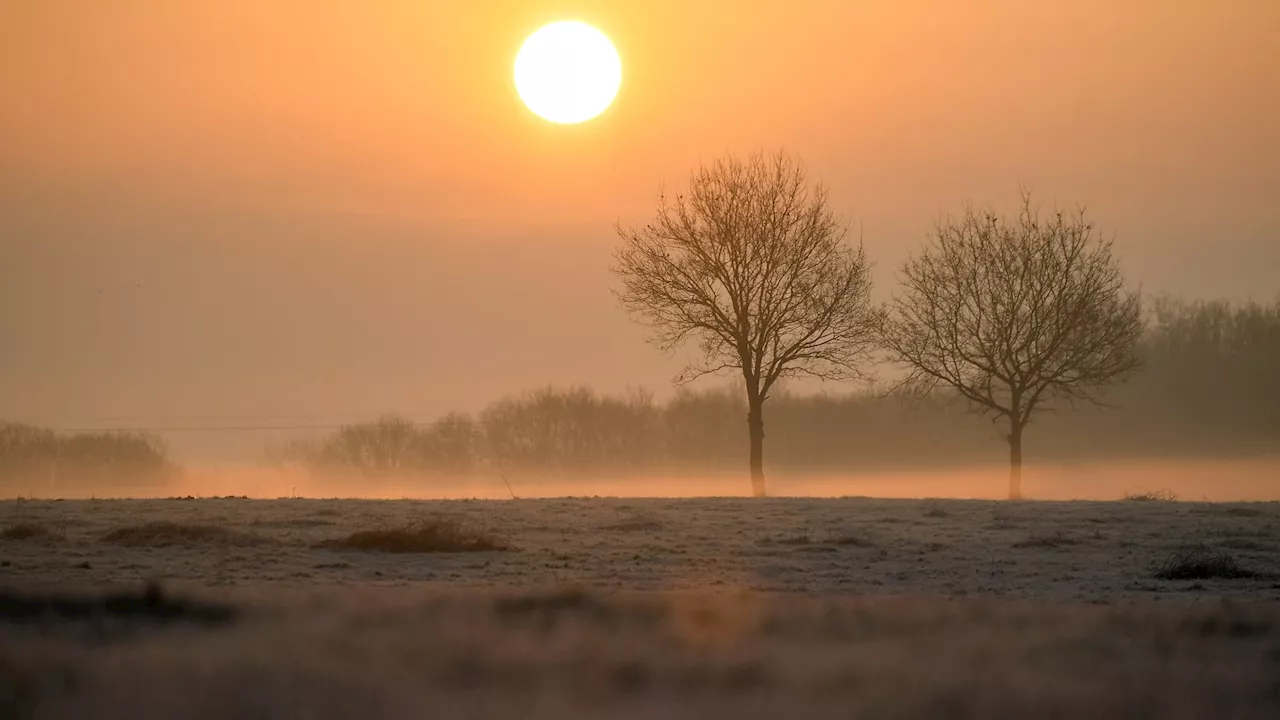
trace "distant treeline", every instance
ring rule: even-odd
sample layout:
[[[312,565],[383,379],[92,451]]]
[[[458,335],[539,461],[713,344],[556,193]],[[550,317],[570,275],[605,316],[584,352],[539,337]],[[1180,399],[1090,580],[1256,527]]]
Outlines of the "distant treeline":
[[[269,449],[269,460],[322,472],[391,475],[462,476],[503,471],[522,477],[649,474],[673,471],[710,472],[742,470],[747,446],[746,409],[741,389],[731,384],[719,389],[678,392],[669,402],[657,402],[644,391],[614,398],[585,388],[543,389],[499,400],[476,415],[450,413],[425,426],[394,417],[348,426],[323,437]],[[1073,411],[1039,416],[1031,427],[1033,460],[1176,457],[1230,457],[1280,455],[1280,304],[1164,301],[1154,303],[1142,346],[1143,370],[1105,398],[1109,407],[1082,406]],[[1007,452],[997,425],[967,412],[962,401],[939,394],[923,399],[888,390],[837,395],[777,395],[768,400],[768,467],[777,472],[857,472],[875,468],[946,466],[1003,461]],[[0,492],[91,491],[94,487],[160,485],[177,470],[160,438],[136,432],[68,434],[24,424],[0,422]]]
[[[394,416],[343,428],[327,436],[270,450],[271,459],[322,471],[382,475],[416,474],[457,476],[499,470],[538,476],[738,470],[747,451],[746,408],[741,392],[733,386],[718,390],[682,391],[665,404],[640,391],[624,397],[602,396],[587,388],[548,388],[499,400],[475,416],[454,412],[424,426]],[[1115,389],[1106,399],[1107,407],[1082,406],[1075,411],[1039,416],[1028,431],[1035,436],[1031,460],[1077,460],[1126,457],[1249,456],[1280,454],[1280,304],[1161,301],[1154,303],[1141,350],[1144,367],[1130,382]],[[1007,452],[996,425],[968,413],[962,401],[939,394],[922,400],[891,389],[885,392],[811,396],[780,394],[768,400],[768,466],[775,471],[857,471],[882,467],[921,467],[1002,461]]]
[[[178,469],[169,459],[165,442],[152,435],[134,432],[62,433],[26,424],[0,421],[0,491],[52,493],[87,490],[125,483],[135,487],[162,484]]]

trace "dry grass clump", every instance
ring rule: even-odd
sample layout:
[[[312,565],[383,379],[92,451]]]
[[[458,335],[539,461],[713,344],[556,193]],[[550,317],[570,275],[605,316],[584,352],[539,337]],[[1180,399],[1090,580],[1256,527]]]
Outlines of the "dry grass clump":
[[[65,530],[54,530],[41,523],[15,523],[0,531],[0,539],[6,539],[6,541],[27,541],[27,539],[59,539],[67,537]]]
[[[0,539],[17,541],[26,540],[38,540],[63,537],[63,533],[55,532],[43,524],[32,522],[18,522],[7,527],[0,532]]]
[[[256,519],[248,524],[255,527],[278,528],[307,528],[329,526],[335,525],[336,521],[320,518],[296,518],[282,520]]]
[[[357,531],[346,537],[324,540],[312,546],[317,549],[372,551],[390,553],[445,553],[507,551],[513,548],[506,542],[447,520],[419,521],[400,528]]]
[[[1261,541],[1248,538],[1233,537],[1222,540],[1219,544],[1223,547],[1238,550],[1267,552],[1275,549],[1273,545]]]
[[[1168,489],[1162,490],[1146,492],[1130,493],[1125,494],[1121,499],[1125,501],[1144,502],[1155,502],[1159,501],[1170,502],[1177,500],[1177,495]]]
[[[943,518],[948,517],[949,514],[942,504],[937,502],[932,502],[929,505],[927,510],[923,513],[925,517],[934,518]]]
[[[1157,579],[1170,580],[1232,579],[1256,578],[1256,573],[1239,567],[1234,557],[1227,553],[1217,552],[1205,547],[1195,547],[1182,550],[1172,555],[1156,573]]]
[[[156,548],[186,545],[201,545],[208,544],[242,546],[260,545],[270,543],[270,539],[262,536],[233,530],[219,526],[207,525],[182,524],[169,521],[154,521],[142,525],[120,528],[112,531],[101,537],[100,541],[117,544],[127,547],[147,547]]]
[[[756,544],[765,546],[774,545],[797,547],[810,547],[830,549],[834,547],[875,547],[874,543],[859,535],[848,533],[837,533],[820,538],[807,534],[768,537],[758,540]]]
[[[874,547],[875,543],[862,536],[849,533],[835,534],[824,541],[833,545],[845,547]]]
[[[1223,514],[1235,517],[1258,517],[1264,514],[1261,510],[1251,507],[1229,507],[1222,510]]]
[[[1050,534],[1034,535],[1024,540],[1013,543],[1013,548],[1054,548],[1062,546],[1070,546],[1080,544],[1080,540],[1061,531]]]
[[[609,532],[659,532],[664,530],[665,526],[660,522],[656,520],[643,518],[639,518],[631,520],[625,520],[615,523],[602,526],[601,530]]]

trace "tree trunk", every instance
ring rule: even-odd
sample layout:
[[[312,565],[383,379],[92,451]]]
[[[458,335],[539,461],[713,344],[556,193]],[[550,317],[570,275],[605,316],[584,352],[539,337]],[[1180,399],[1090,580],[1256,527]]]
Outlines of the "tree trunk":
[[[748,423],[750,446],[750,469],[753,497],[763,497],[767,494],[763,469],[763,448],[764,430],[762,414],[763,402],[758,393],[748,391],[749,410],[748,417]]]
[[[1020,423],[1013,421],[1010,428],[1009,440],[1010,450],[1009,500],[1022,500],[1022,468],[1023,462],[1022,443],[1023,427]]]

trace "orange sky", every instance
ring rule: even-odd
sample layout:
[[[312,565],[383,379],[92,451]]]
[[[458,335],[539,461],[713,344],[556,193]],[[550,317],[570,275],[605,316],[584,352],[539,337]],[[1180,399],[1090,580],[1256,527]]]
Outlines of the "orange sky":
[[[1280,254],[1280,5],[1273,1],[1108,0],[840,1],[655,0],[646,2],[258,0],[11,0],[0,5],[0,337],[0,405],[4,416],[60,424],[294,416],[346,420],[394,408],[417,415],[478,406],[500,393],[549,382],[587,382],[610,391],[635,383],[663,387],[676,368],[645,344],[608,295],[612,223],[644,220],[661,182],[679,186],[695,163],[729,150],[787,147],[831,186],[833,206],[860,227],[884,293],[892,290],[892,271],[939,215],[970,200],[1008,204],[1023,181],[1047,200],[1085,203],[1116,241],[1131,277],[1152,292],[1275,298]],[[512,88],[511,63],[523,37],[545,22],[569,17],[590,21],[612,37],[624,61],[624,83],[616,105],[583,126],[552,126],[525,111]]]

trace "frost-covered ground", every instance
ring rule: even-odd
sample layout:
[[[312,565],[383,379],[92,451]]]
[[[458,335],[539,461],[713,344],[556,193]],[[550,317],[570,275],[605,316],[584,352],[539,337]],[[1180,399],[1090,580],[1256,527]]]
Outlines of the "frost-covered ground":
[[[224,623],[19,618],[14,606],[0,616],[0,715],[61,718],[274,717],[328,718],[831,717],[1280,717],[1280,503],[910,501],[855,499],[575,499],[494,501],[211,500],[7,501],[0,508],[0,527],[41,526],[47,535],[0,541],[0,588],[31,597],[44,592],[98,593],[160,580],[170,593],[224,605],[235,615]],[[513,551],[457,554],[390,554],[314,549],[319,541],[431,519],[452,519],[510,542]],[[1190,546],[1231,555],[1253,578],[1162,580],[1155,576],[1171,555]],[[156,521],[220,528],[226,532],[198,540],[130,547],[103,539],[113,531]]]
[[[98,585],[160,579],[191,589],[376,587],[515,588],[566,583],[607,590],[737,589],[825,594],[994,595],[1015,598],[1086,602],[1191,597],[1280,598],[1280,503],[1211,504],[1179,502],[1008,502],[850,499],[576,499],[495,501],[185,500],[7,501],[0,508],[0,527],[29,521],[54,530],[54,539],[0,542],[0,578],[9,583]],[[511,542],[516,552],[471,554],[367,555],[311,549],[314,543],[362,529],[391,528],[426,519],[454,519]],[[1247,568],[1277,579],[1161,583],[1154,578],[1155,569],[1176,550],[1199,543],[1231,553]],[[190,545],[132,548],[100,540],[112,530],[160,520],[224,528],[242,533],[240,540],[215,539]]]

